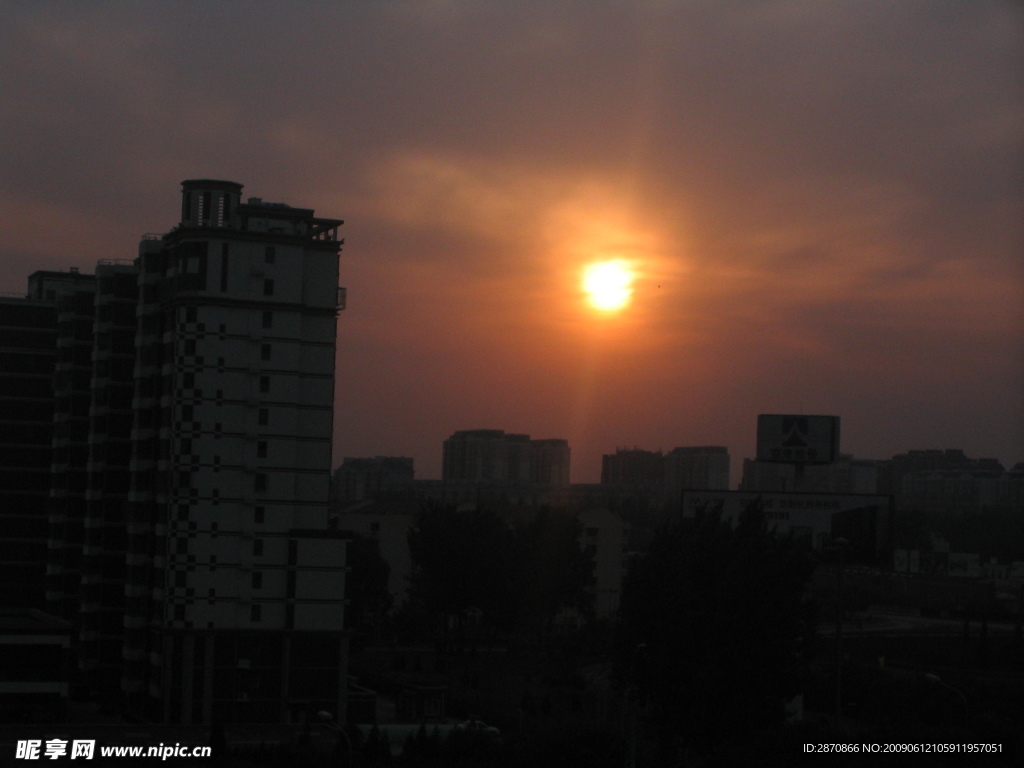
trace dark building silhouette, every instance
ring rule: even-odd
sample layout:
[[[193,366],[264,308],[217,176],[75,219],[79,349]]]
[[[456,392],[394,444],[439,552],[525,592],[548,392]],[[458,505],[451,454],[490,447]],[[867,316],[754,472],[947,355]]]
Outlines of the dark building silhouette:
[[[182,218],[168,234],[144,236],[137,260],[101,261],[95,274],[34,273],[27,297],[0,298],[0,417],[7,446],[0,476],[5,549],[0,564],[6,603],[32,604],[69,621],[80,691],[105,699],[119,698],[137,716],[166,723],[294,722],[323,709],[344,719],[347,659],[344,613],[344,573],[348,533],[328,529],[337,310],[343,308],[344,290],[337,287],[340,220],[317,218],[312,210],[254,199],[241,203],[241,184],[195,179],[182,184]]]
[[[411,457],[376,456],[364,458],[345,457],[341,465],[334,472],[332,484],[332,504],[343,507],[358,502],[381,499],[404,493],[411,493],[411,484],[414,479],[414,463]]]
[[[58,404],[54,394],[54,373],[57,362],[58,302],[77,303],[90,301],[94,278],[72,272],[38,271],[29,276],[27,294],[0,296],[0,532],[0,603],[43,610],[47,603],[45,571],[49,533],[48,515],[55,430],[55,412],[59,405],[64,415],[57,425],[61,443],[66,444],[73,437],[84,440],[87,429],[81,421],[75,422],[72,436],[71,410],[80,415],[83,405],[64,392]],[[60,476],[63,488],[84,483],[84,474]],[[88,354],[67,348],[60,355],[81,361]],[[80,527],[82,519],[81,508],[70,513]]]
[[[730,457],[727,448],[722,446],[696,446],[694,447],[678,447],[669,452],[664,458],[664,484],[666,501],[676,503],[682,490],[728,490],[730,478]]]
[[[615,454],[602,455],[601,483],[607,485],[624,485],[660,491],[664,477],[665,459],[661,451],[649,451],[636,448],[617,448]]]
[[[506,433],[501,430],[466,430],[454,432],[443,444],[442,478],[447,481],[473,482],[528,483],[547,485],[564,486],[569,485],[570,448],[567,440],[559,439],[532,440],[529,435]]]
[[[327,529],[332,427],[340,220],[317,218],[313,211],[254,199],[240,203],[241,184],[195,179],[182,183],[182,221],[163,237],[146,237],[140,244],[131,487],[128,498],[128,542],[123,693],[151,718],[172,722],[269,722],[301,719],[311,707],[343,716],[347,643],[344,633],[344,565],[347,534]]]

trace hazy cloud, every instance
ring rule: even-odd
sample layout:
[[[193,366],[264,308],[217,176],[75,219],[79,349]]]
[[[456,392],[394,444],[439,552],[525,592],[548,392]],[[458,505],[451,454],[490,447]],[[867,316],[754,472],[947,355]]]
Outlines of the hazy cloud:
[[[173,226],[180,179],[221,176],[245,183],[249,193],[347,218],[342,282],[350,287],[350,308],[340,323],[339,453],[412,453],[427,476],[438,471],[441,440],[455,429],[490,426],[572,439],[575,478],[594,477],[601,454],[620,444],[728,443],[736,456],[750,455],[756,412],[805,408],[858,421],[845,447],[862,455],[949,444],[1015,461],[1024,459],[1021,138],[1024,134],[1024,64],[1021,7],[1008,1],[813,2],[437,2],[259,4],[123,2],[7,4],[0,12],[0,70],[3,231],[0,247],[5,288],[17,291],[28,271],[131,256],[140,233]],[[629,258],[640,272],[632,308],[615,318],[596,318],[580,301],[578,273],[587,260]]]

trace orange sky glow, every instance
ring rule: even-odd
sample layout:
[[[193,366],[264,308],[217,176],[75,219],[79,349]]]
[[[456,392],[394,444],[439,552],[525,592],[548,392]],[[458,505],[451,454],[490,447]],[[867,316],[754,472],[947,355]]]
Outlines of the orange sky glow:
[[[0,254],[3,291],[19,291],[33,269],[92,268],[98,258],[133,258],[142,233],[166,231],[176,223],[180,180],[197,177],[235,179],[249,194],[346,219],[340,283],[348,288],[348,308],[339,319],[335,464],[345,456],[413,455],[419,477],[438,477],[442,441],[456,429],[492,428],[571,440],[573,481],[597,480],[601,455],[621,446],[727,445],[737,467],[752,454],[758,412],[829,413],[843,417],[843,450],[864,458],[884,458],[909,449],[955,447],[1011,465],[1024,460],[1024,174],[1024,21],[1019,5],[995,0],[719,3],[615,0],[592,7],[560,2],[360,3],[260,9],[228,0],[214,5],[142,2],[126,5],[8,4],[0,10],[0,95],[3,99]],[[603,311],[589,302],[582,279],[588,265],[619,261],[633,271],[625,307]]]

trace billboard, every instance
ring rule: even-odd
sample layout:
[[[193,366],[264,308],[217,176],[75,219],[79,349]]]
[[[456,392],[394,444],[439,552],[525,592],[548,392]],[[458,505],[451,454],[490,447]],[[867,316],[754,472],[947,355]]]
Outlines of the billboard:
[[[780,534],[805,539],[811,550],[820,551],[830,546],[838,538],[846,539],[851,560],[874,560],[883,555],[889,557],[889,537],[892,514],[892,498],[888,496],[860,494],[844,494],[719,491],[682,491],[683,517],[693,518],[700,514],[715,514],[734,525],[746,510],[756,505],[763,515],[766,525]]]
[[[839,416],[762,414],[758,416],[757,437],[757,460],[763,462],[777,462],[798,464],[819,463],[830,463],[838,460],[839,454],[840,420]]]

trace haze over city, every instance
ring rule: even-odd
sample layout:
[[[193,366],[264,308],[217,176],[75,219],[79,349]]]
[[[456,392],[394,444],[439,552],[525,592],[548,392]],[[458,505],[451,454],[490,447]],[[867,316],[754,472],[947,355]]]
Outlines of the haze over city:
[[[570,440],[574,482],[597,480],[601,455],[622,446],[728,445],[734,461],[753,456],[757,413],[825,413],[843,417],[843,451],[877,459],[910,449],[956,447],[1012,465],[1024,459],[1024,301],[1021,151],[1024,132],[1024,34],[1020,6],[1007,2],[778,2],[425,3],[287,5],[34,2],[0,8],[4,228],[0,240],[0,290],[20,293],[27,273],[135,257],[140,234],[172,228],[182,178],[235,179],[251,194],[345,218],[341,277],[349,302],[339,321],[334,456],[413,455],[419,478],[440,476],[441,441],[457,429],[492,428]],[[607,301],[583,290],[588,265],[619,263]]]

